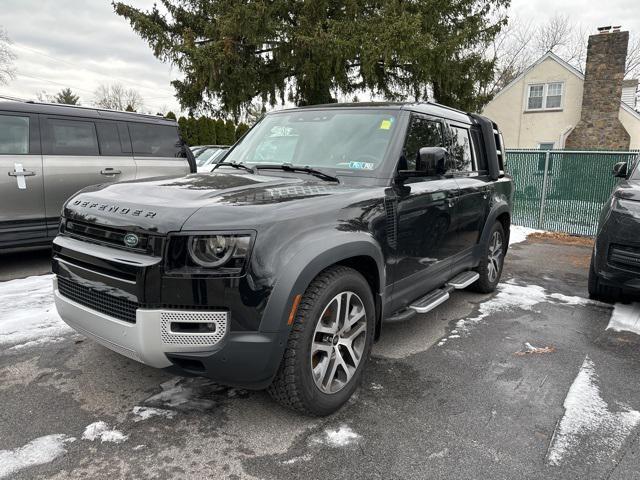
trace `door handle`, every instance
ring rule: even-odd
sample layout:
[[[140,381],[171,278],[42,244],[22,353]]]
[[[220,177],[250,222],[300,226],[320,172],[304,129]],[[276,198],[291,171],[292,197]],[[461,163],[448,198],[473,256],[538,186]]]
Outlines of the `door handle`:
[[[116,170],[112,168],[106,168],[102,170],[101,169],[100,174],[105,175],[114,175],[123,173],[120,170]]]
[[[36,174],[35,172],[31,171],[15,171],[11,172],[8,172],[8,175],[14,177],[20,177],[20,176],[24,177],[31,176],[35,176]]]

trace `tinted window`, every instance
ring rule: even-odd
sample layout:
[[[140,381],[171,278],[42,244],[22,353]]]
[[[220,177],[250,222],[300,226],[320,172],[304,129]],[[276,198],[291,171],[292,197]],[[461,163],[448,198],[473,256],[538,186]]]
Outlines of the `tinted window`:
[[[99,155],[98,142],[94,122],[53,119],[48,119],[50,134],[48,153],[54,155],[78,155],[95,156]]]
[[[464,128],[454,127],[449,127],[449,150],[452,162],[452,167],[454,171],[464,172],[464,171],[473,171],[473,166],[471,148],[471,144],[468,130]]]
[[[442,125],[440,122],[413,115],[410,121],[410,125],[408,130],[403,152],[403,160],[406,161],[406,170],[415,170],[420,148],[429,147],[443,146]],[[399,169],[405,169],[402,164]]]
[[[97,128],[101,155],[110,156],[119,155],[123,155],[123,150],[121,145],[121,141],[117,126],[115,123],[98,123]]]
[[[163,157],[184,157],[184,152],[178,134],[177,126],[159,125],[135,123],[130,123],[129,127],[133,148],[134,155],[141,155]]]
[[[29,117],[0,115],[0,154],[29,154]]]

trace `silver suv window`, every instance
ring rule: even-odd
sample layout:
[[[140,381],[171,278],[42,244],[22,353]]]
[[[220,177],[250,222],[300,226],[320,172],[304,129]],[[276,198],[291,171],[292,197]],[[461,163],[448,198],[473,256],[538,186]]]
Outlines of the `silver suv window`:
[[[29,117],[21,116],[0,115],[0,154],[29,154]]]
[[[94,122],[56,119],[48,119],[51,137],[50,148],[50,154],[55,155],[72,155],[95,156],[99,155],[98,142]]]

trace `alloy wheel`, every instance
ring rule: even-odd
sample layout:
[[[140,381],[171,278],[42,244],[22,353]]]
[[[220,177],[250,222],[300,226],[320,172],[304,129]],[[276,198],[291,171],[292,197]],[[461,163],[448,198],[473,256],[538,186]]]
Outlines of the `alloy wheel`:
[[[492,236],[489,244],[488,263],[488,278],[491,283],[496,281],[500,272],[503,253],[503,243],[502,236],[499,231],[495,231]]]
[[[367,317],[364,305],[360,297],[353,292],[347,291],[338,294],[325,306],[313,334],[311,349],[311,368],[314,381],[319,390],[326,394],[333,394],[339,391],[347,385],[355,373],[364,353],[366,342]]]

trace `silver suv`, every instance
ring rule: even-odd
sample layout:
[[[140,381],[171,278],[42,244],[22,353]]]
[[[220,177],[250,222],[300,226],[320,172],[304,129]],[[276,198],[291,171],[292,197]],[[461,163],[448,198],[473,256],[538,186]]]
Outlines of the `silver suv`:
[[[79,190],[90,185],[160,176],[180,176],[196,170],[195,161],[186,157],[187,153],[179,136],[176,122],[155,116],[80,107],[19,102],[0,102],[0,252],[47,246],[57,233],[60,211],[65,200]]]

